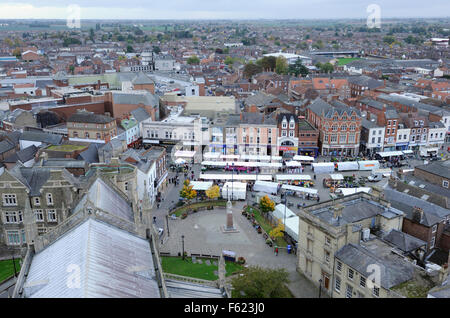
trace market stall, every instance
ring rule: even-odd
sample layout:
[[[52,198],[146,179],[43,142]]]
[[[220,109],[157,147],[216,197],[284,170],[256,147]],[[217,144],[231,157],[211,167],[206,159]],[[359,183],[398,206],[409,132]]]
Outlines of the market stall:
[[[303,164],[308,165],[313,163],[315,159],[314,157],[306,156],[297,155],[293,157],[294,162],[295,161],[298,161]]]
[[[220,181],[227,180],[243,180],[254,181],[258,180],[267,181],[271,181],[273,176],[269,175],[245,174],[233,174],[229,173],[225,174],[206,174],[202,173],[201,175],[200,173],[199,179],[206,180],[216,180]]]
[[[375,160],[371,160],[369,161],[358,161],[359,169],[361,171],[367,171],[379,169],[380,165],[379,161]]]
[[[333,188],[342,187],[344,182],[344,176],[341,174],[330,174],[328,178],[323,179],[323,186],[327,188]]]
[[[281,223],[285,225],[285,231],[294,241],[298,241],[299,222],[299,218],[296,214],[283,204],[279,204],[277,205],[276,205],[275,209],[272,213],[273,217],[277,218]]]
[[[339,196],[346,196],[362,192],[366,193],[370,193],[372,192],[372,188],[368,187],[362,187],[358,188],[341,188],[336,190],[335,193]]]
[[[277,194],[279,189],[279,184],[274,182],[262,181],[255,181],[253,189],[253,191],[258,192],[263,192],[271,194]]]
[[[358,162],[354,161],[348,161],[346,162],[338,162],[337,165],[338,171],[357,171],[359,170],[359,166]]]
[[[318,194],[318,190],[309,188],[302,187],[290,185],[282,185],[281,189],[285,190],[288,195],[299,196],[305,199],[306,198],[308,197],[313,198],[317,198]]]
[[[312,168],[315,174],[319,174],[330,173],[334,172],[335,168],[335,167],[334,163],[330,162],[326,163],[312,163]]]
[[[237,182],[226,182],[223,186],[221,190],[222,197],[228,200],[229,199],[236,201],[234,200],[244,200],[246,199],[246,195],[247,183]]]

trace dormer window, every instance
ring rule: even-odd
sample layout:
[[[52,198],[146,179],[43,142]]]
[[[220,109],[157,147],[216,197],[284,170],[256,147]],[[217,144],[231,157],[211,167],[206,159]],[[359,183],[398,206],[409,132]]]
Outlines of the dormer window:
[[[53,205],[54,203],[53,201],[53,197],[51,193],[47,193],[46,197],[47,201],[47,205]]]

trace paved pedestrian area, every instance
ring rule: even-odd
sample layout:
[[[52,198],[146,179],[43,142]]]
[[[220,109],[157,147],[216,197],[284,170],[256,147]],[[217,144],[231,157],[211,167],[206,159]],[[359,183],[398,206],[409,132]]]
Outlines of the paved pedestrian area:
[[[266,268],[283,268],[288,271],[291,282],[289,287],[294,296],[301,298],[312,297],[318,297],[318,289],[311,284],[308,280],[300,275],[296,271],[296,266],[297,260],[296,255],[288,254],[286,250],[280,249],[279,254],[275,256],[274,249],[265,244],[265,240],[260,233],[259,235],[247,219],[240,214],[245,203],[239,202],[234,204],[233,211],[234,226],[240,232],[234,233],[223,233],[221,226],[225,226],[226,218],[226,209],[219,209],[211,211],[203,211],[190,215],[185,219],[169,220],[170,236],[166,233],[163,237],[163,243],[161,246],[161,252],[177,255],[182,252],[182,241],[181,236],[184,235],[184,250],[189,254],[221,255],[222,251],[225,250],[236,252],[237,257],[242,256],[246,259],[248,265],[255,265],[262,266]]]

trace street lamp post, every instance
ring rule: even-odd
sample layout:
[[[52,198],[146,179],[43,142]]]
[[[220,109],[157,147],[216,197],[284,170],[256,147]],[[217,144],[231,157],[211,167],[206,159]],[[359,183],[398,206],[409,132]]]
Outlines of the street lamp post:
[[[14,270],[14,277],[17,277],[17,270],[15,265],[14,252],[13,250],[12,258]]]
[[[182,259],[184,260],[185,259],[184,252],[184,235],[181,236],[182,240]]]
[[[168,237],[170,237],[169,225],[168,216],[167,214],[166,217],[166,224]]]
[[[319,279],[319,298],[321,298],[321,293],[322,279]]]

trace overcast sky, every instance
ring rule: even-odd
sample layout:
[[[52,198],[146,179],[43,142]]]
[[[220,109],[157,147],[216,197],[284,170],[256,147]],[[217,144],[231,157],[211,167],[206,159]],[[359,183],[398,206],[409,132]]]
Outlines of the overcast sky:
[[[0,0],[0,19],[28,19],[32,18],[41,19],[66,19],[69,15],[68,6],[73,5],[81,6],[81,19],[303,19],[346,18],[359,18],[366,19],[368,15],[367,8],[370,4],[377,4],[381,9],[381,18],[400,17],[450,17],[450,0],[307,0],[164,0],[160,1],[156,0]]]

